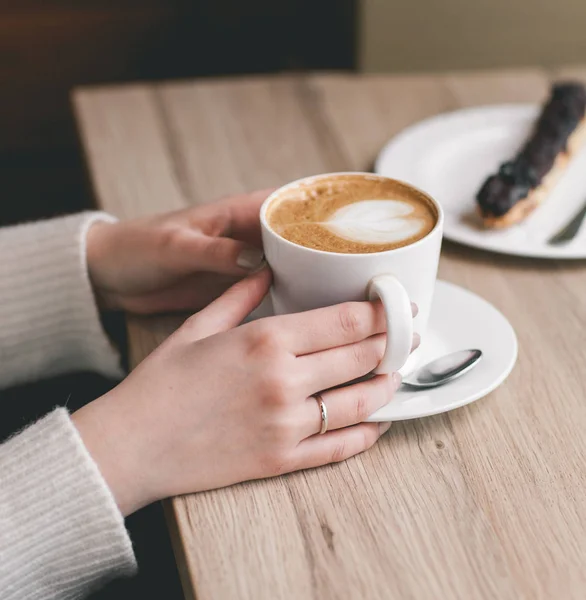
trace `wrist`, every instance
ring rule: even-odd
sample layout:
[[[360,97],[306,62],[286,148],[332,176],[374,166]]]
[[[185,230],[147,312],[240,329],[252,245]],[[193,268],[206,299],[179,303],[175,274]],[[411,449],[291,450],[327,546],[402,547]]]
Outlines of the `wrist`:
[[[112,230],[116,227],[115,223],[104,221],[96,221],[90,227],[87,232],[86,239],[86,258],[89,278],[93,289],[97,305],[102,310],[117,310],[117,306],[113,299],[112,295],[108,293],[104,282],[104,278],[103,274],[106,269],[107,255],[108,249],[111,245],[111,240],[109,241]]]
[[[74,413],[71,418],[81,437],[83,442],[112,493],[121,513],[126,516],[158,499],[145,484],[147,479],[144,467],[147,463],[141,437],[141,429],[128,413],[123,399],[116,397],[116,389],[92,402]]]

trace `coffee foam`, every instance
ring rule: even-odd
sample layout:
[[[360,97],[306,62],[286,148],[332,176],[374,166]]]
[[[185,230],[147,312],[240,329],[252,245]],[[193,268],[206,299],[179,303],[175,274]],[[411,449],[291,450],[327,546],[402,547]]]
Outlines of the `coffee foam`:
[[[323,225],[339,236],[352,241],[365,244],[394,244],[410,239],[425,229],[425,220],[413,216],[415,211],[412,205],[400,200],[380,199],[367,199],[347,205],[337,210]]]
[[[403,183],[373,175],[347,174],[309,180],[285,189],[272,201],[267,210],[267,219],[270,226],[277,234],[294,243],[314,249],[344,253],[365,253],[378,252],[405,246],[426,236],[437,223],[437,210],[427,196]]]

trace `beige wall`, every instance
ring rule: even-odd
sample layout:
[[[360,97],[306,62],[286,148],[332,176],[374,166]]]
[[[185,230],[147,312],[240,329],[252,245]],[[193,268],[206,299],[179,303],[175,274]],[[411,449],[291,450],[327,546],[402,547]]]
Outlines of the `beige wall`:
[[[586,0],[359,0],[361,14],[359,64],[364,71],[392,71],[431,70],[532,65],[553,66],[564,63],[586,63]]]

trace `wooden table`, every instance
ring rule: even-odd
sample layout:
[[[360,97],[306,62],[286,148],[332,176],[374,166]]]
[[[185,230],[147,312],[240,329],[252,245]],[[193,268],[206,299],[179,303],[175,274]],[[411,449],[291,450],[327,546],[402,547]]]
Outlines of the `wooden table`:
[[[368,453],[335,466],[171,500],[166,508],[186,597],[209,599],[510,599],[586,598],[586,265],[582,262],[548,262],[503,257],[445,243],[439,276],[481,294],[506,314],[519,334],[519,361],[508,381],[488,398],[449,414],[398,424]],[[437,112],[483,103],[536,101],[544,98],[551,79],[567,74],[586,79],[586,69],[537,70],[416,76],[309,75],[176,82],[79,90],[73,99],[97,202],[101,207],[125,218],[211,201],[221,195],[275,185],[316,172],[369,169],[382,144],[407,125]],[[176,318],[128,319],[132,364],[136,364],[179,323]]]

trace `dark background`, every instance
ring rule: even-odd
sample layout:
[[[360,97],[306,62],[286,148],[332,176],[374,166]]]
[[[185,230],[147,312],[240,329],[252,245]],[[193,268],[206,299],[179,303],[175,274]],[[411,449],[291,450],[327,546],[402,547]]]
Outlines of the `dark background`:
[[[82,210],[92,206],[69,102],[70,91],[74,86],[132,81],[301,70],[355,68],[356,29],[355,0],[0,0],[0,226]],[[157,502],[127,519],[140,570],[138,579],[115,582],[95,596],[95,600],[139,597],[174,599],[183,597],[161,508]],[[66,405],[72,412],[110,389],[116,383],[88,373],[62,377],[3,391],[0,407],[0,441],[58,405]],[[108,331],[122,344],[125,331],[121,319],[114,317]]]
[[[3,189],[0,224],[77,210],[88,204],[69,100],[70,89],[78,85],[236,74],[315,69],[354,69],[356,61],[356,0],[0,0],[0,181]]]

